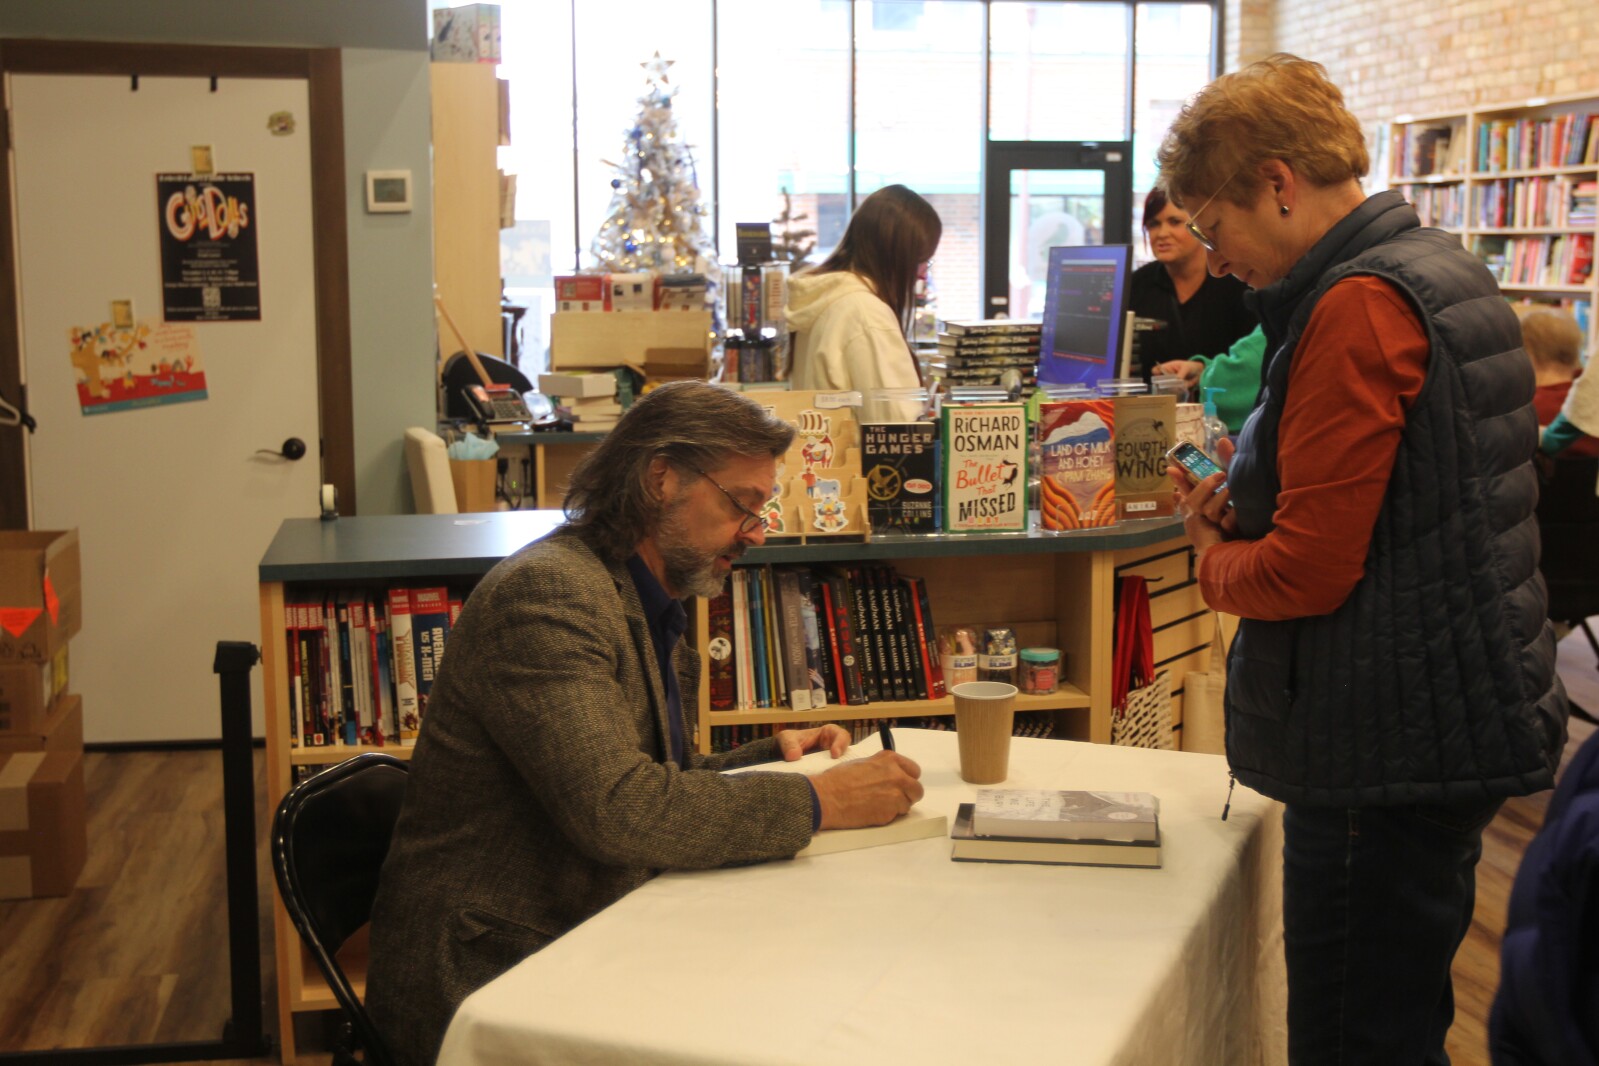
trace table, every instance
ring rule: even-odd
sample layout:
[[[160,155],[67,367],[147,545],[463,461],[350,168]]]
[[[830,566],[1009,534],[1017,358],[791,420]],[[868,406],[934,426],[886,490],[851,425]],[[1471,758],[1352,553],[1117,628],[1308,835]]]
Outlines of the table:
[[[1229,780],[1221,757],[1050,740],[1014,740],[1007,786],[1148,790],[1160,796],[1164,868],[1153,870],[951,862],[948,839],[930,839],[787,862],[660,876],[469,997],[450,1025],[439,1066],[503,1066],[538,1063],[805,1064],[1151,1063],[1170,1064],[1286,1061],[1280,922],[1280,806],[1239,785],[1228,822],[1219,820]],[[897,728],[898,749],[921,763],[929,808],[951,815],[976,789],[960,780],[954,734]]]

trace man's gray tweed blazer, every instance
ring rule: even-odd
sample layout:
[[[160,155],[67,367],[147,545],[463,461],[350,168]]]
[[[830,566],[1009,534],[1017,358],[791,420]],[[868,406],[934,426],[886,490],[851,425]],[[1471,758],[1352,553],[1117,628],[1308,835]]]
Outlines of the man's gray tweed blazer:
[[[792,856],[811,839],[811,788],[798,774],[723,775],[713,771],[777,758],[774,740],[745,745],[726,756],[689,755],[687,771],[666,762],[666,702],[641,602],[625,564],[606,565],[575,533],[563,529],[501,561],[473,591],[450,635],[414,755],[404,806],[383,873],[372,921],[367,1007],[402,1065],[432,1064],[456,1007],[470,993],[665,869],[691,869]],[[680,645],[676,662],[688,717],[696,705],[700,660]]]

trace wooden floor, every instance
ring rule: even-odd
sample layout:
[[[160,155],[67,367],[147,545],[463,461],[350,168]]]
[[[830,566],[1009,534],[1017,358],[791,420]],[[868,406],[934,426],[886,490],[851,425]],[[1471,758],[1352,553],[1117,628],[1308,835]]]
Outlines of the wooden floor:
[[[214,752],[90,754],[86,762],[90,817],[90,859],[77,891],[65,899],[0,903],[0,1051],[171,1041],[204,1041],[218,1038],[228,1010],[222,833],[220,756]],[[1509,801],[1485,835],[1474,924],[1454,964],[1457,1016],[1448,1047],[1455,1066],[1486,1066],[1486,1017],[1497,982],[1499,943],[1511,884],[1522,852],[1541,823],[1549,794]],[[1560,672],[1576,702],[1599,711],[1599,669],[1581,634],[1573,634],[1560,646]],[[267,905],[272,891],[265,847],[268,812],[262,790],[262,758],[257,766],[262,915],[260,920],[267,1026],[275,1024],[274,973]],[[1567,757],[1594,729],[1574,721]],[[301,1062],[325,1065],[332,1057],[312,1050],[302,1053]],[[315,1035],[301,1031],[301,1047],[314,1046]]]

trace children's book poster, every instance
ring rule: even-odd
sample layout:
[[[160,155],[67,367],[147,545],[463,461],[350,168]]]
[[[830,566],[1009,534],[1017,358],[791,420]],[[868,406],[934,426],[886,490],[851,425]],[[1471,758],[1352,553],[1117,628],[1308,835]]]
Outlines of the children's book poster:
[[[257,220],[253,173],[207,175],[157,174],[164,321],[260,321],[260,276],[257,247]]]
[[[69,331],[72,365],[82,413],[91,415],[207,399],[206,381],[194,326],[182,323],[160,323],[142,318],[127,328],[118,328],[107,322],[94,327],[72,327]]]

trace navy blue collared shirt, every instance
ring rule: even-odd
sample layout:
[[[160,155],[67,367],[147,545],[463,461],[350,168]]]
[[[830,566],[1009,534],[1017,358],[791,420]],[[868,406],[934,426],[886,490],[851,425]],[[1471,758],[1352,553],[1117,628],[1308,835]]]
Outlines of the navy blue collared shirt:
[[[669,595],[639,555],[635,553],[626,562],[639,596],[654,646],[663,689],[666,695],[669,732],[668,743],[668,756],[671,762],[681,767],[685,766],[682,700],[679,683],[673,663],[673,650],[686,631],[687,617],[681,602]]]
[[[681,768],[686,766],[681,692],[676,672],[672,664],[674,648],[687,630],[687,616],[681,602],[670,596],[639,555],[635,553],[627,560],[626,564],[638,593],[654,646],[662,683],[667,700],[669,760]],[[820,829],[821,807],[813,784],[811,789],[812,831]]]

